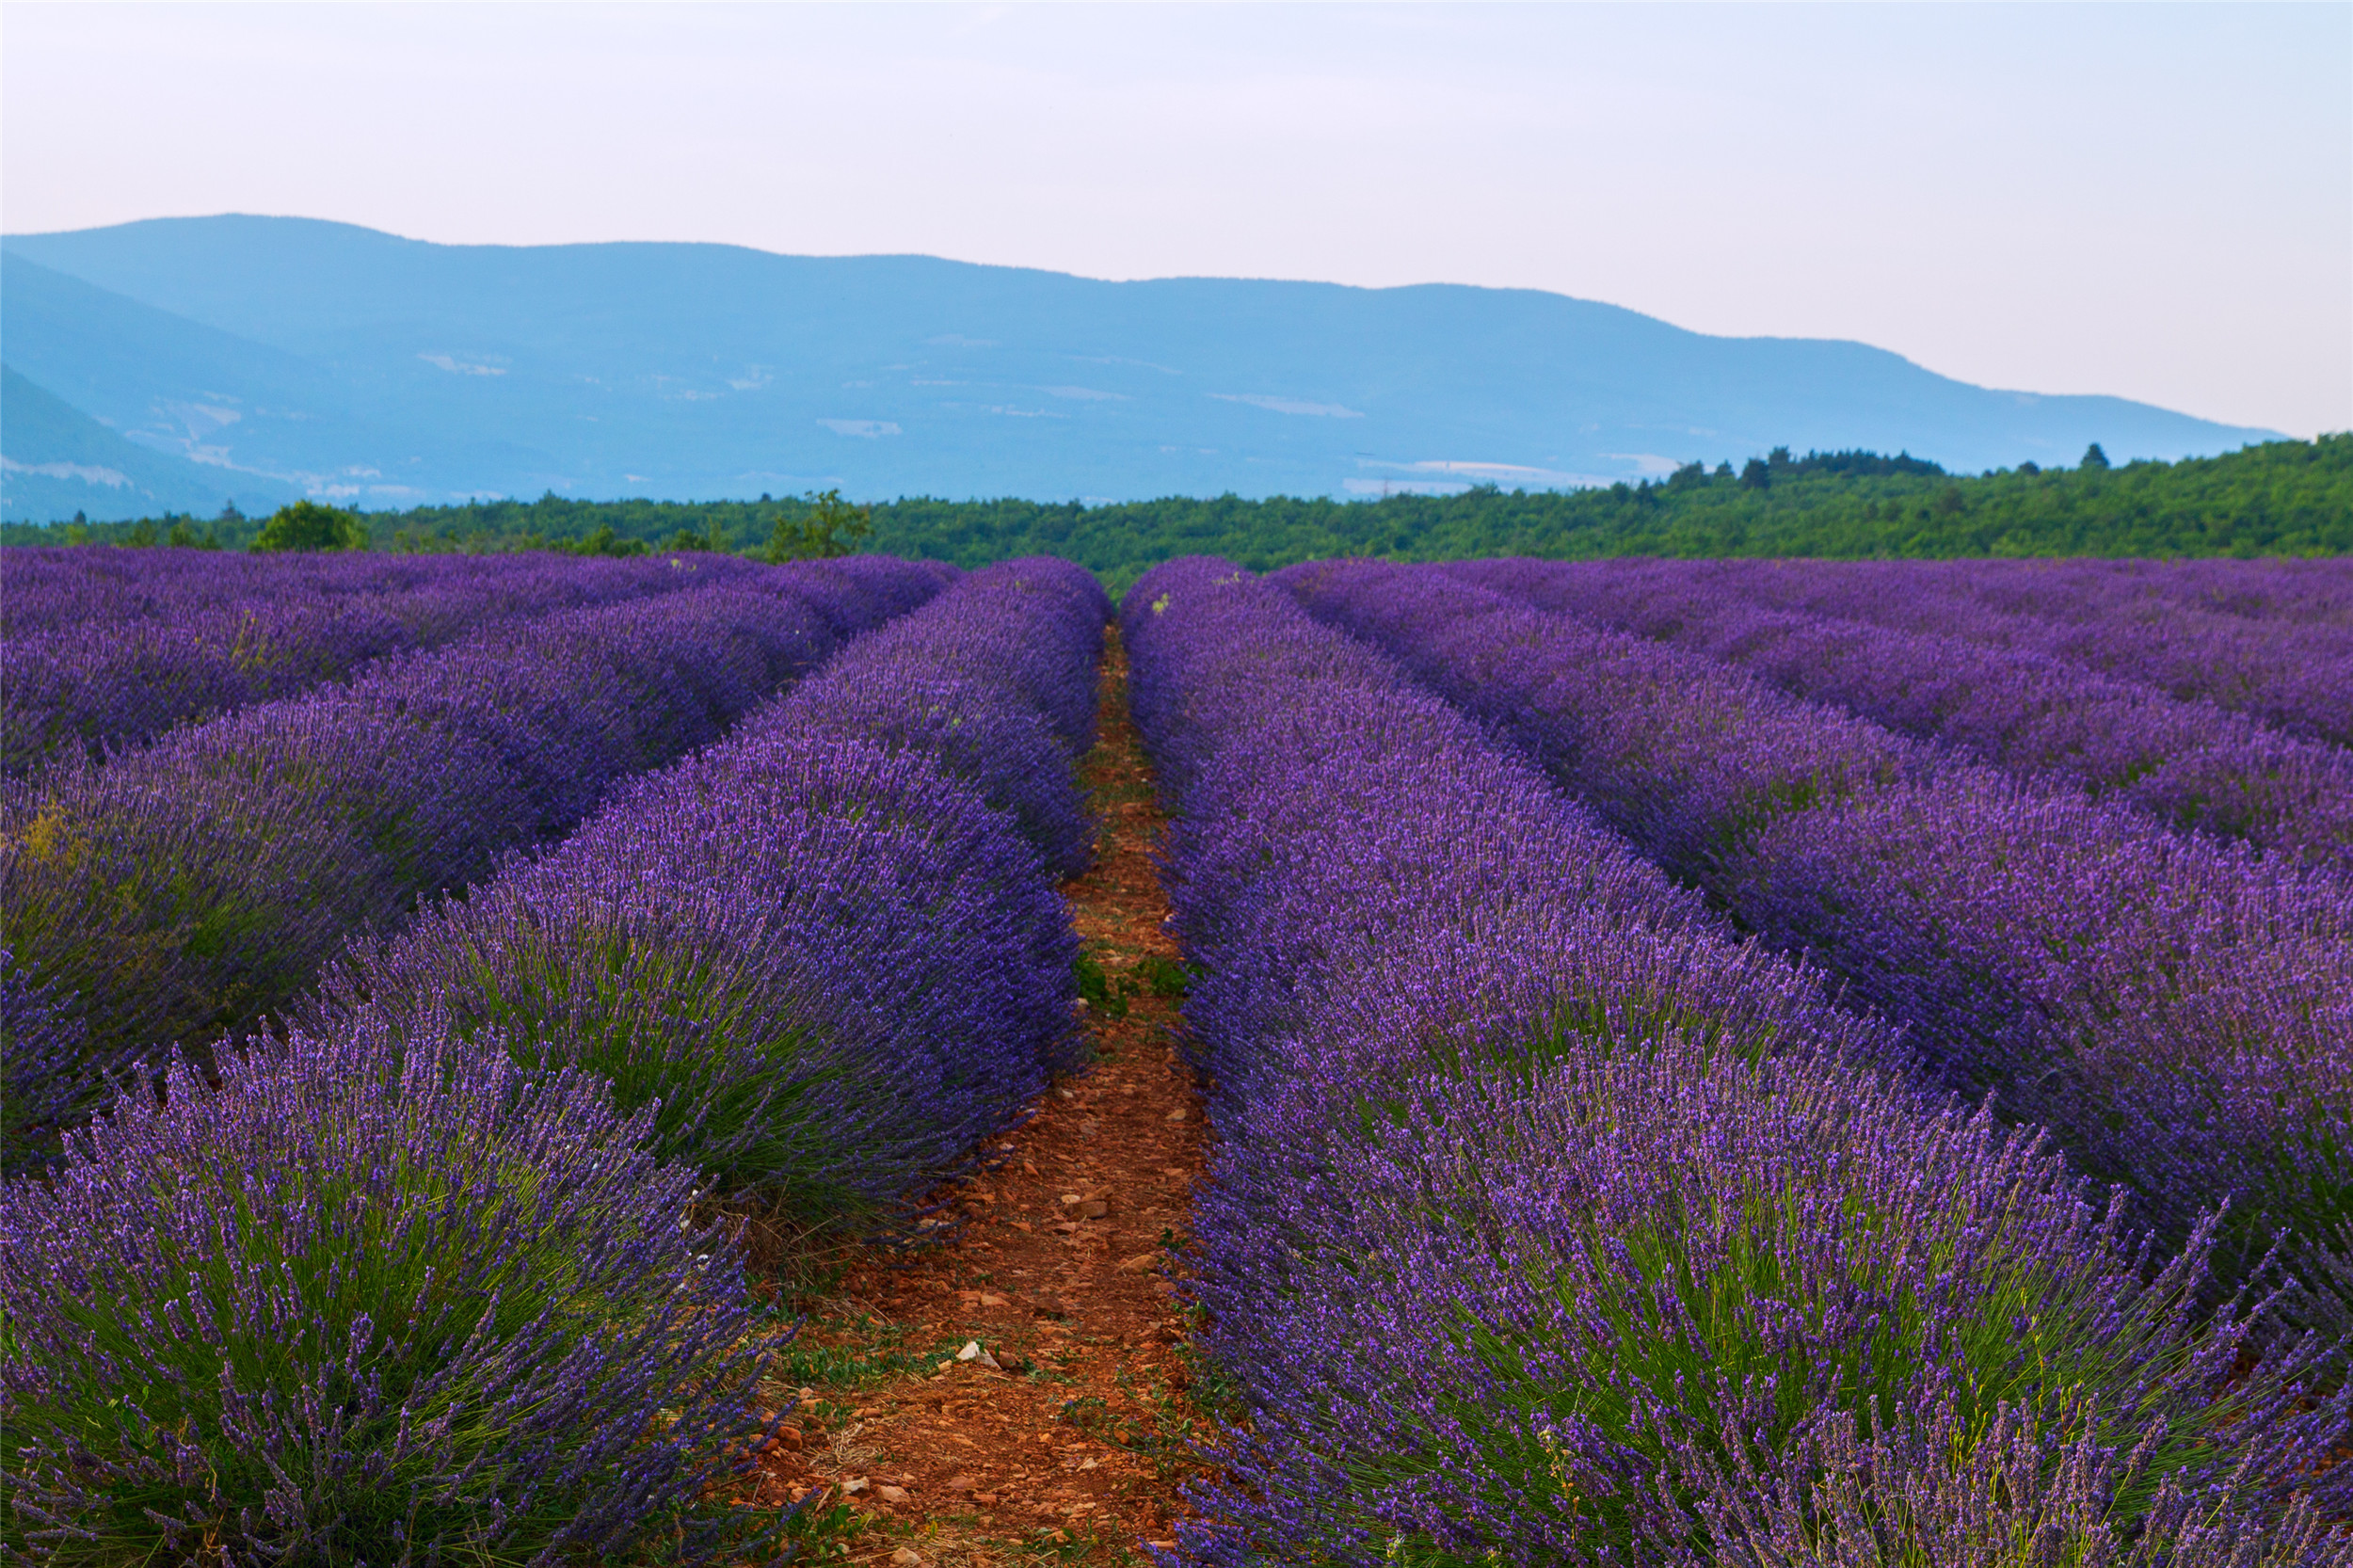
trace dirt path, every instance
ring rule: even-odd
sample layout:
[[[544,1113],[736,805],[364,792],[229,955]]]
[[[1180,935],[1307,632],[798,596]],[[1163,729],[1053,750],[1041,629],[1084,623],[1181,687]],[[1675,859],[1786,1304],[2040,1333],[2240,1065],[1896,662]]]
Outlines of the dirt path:
[[[1064,887],[1095,968],[1088,984],[1098,1065],[1049,1092],[1034,1118],[1000,1143],[1002,1165],[948,1195],[960,1235],[907,1265],[856,1258],[802,1333],[786,1374],[800,1381],[799,1430],[772,1451],[762,1491],[776,1501],[823,1488],[803,1512],[803,1551],[818,1560],[968,1568],[1050,1561],[1112,1563],[1141,1560],[1140,1544],[1167,1540],[1176,1483],[1194,1469],[1183,1444],[1194,1419],[1184,1320],[1170,1299],[1165,1248],[1182,1241],[1201,1148],[1200,1103],[1168,1040],[1182,985],[1151,855],[1162,824],[1125,700],[1125,661],[1114,640],[1105,659],[1100,739],[1081,769],[1105,829],[1096,870]]]

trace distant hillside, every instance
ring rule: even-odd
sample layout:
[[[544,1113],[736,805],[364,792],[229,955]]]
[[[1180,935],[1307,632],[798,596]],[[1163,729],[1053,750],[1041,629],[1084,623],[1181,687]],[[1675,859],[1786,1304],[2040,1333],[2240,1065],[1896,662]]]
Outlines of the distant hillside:
[[[1421,560],[1517,554],[1575,558],[1638,553],[1688,556],[1798,555],[1836,558],[2020,555],[2159,556],[2353,553],[2353,434],[2307,442],[2281,440],[2216,458],[1952,478],[1915,461],[1850,454],[1759,462],[1745,475],[1687,471],[1663,482],[1565,493],[1480,490],[1449,497],[1399,496],[1378,501],[1186,499],[1098,506],[913,500],[874,507],[869,550],[974,565],[1025,554],[1052,553],[1080,562],[1120,590],[1156,562],[1187,553],[1219,553],[1257,570],[1343,554]],[[495,502],[370,517],[376,548],[479,551],[541,548],[661,549],[688,535],[690,546],[751,551],[808,513],[806,503],[579,503],[552,495],[535,503]],[[65,529],[0,528],[0,543],[63,542]],[[248,543],[257,523],[251,520],[221,532],[230,546]],[[79,530],[74,536],[122,540],[128,528]]]
[[[1169,495],[1369,497],[1458,492],[1481,482],[1530,490],[1659,478],[1691,459],[1740,461],[1775,446],[1913,452],[1957,472],[2072,460],[2096,440],[2118,460],[2220,453],[2267,437],[2114,398],[2042,396],[1969,387],[1859,343],[1706,337],[1624,309],[1539,292],[1437,285],[1371,290],[1311,283],[1193,278],[1119,283],[920,257],[799,258],[720,246],[444,247],[311,220],[222,216],[5,239],[0,317],[11,366],[129,439],[378,510],[484,495],[735,497],[839,488],[853,496],[1132,500]]]
[[[4,364],[0,367],[0,518],[9,521],[70,519],[79,513],[100,522],[181,511],[211,517],[232,501],[244,510],[268,510],[301,494],[298,487],[208,466],[136,445]]]

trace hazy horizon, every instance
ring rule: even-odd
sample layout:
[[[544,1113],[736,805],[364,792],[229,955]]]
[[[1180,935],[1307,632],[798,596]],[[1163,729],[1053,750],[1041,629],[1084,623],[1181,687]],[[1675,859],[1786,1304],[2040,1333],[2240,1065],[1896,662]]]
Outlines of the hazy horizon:
[[[1865,342],[1969,383],[2043,394],[2104,393],[2303,436],[2353,424],[2353,16],[2345,6],[685,6],[7,7],[0,228],[24,234],[223,211],[315,216],[449,244],[710,240],[788,255],[924,255],[1111,279],[1207,277],[1530,288],[1621,306],[1707,335]]]

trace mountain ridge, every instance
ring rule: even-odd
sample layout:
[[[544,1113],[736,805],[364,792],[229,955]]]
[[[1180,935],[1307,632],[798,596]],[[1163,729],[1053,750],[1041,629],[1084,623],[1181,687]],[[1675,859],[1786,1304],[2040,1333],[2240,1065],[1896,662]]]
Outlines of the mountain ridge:
[[[2120,460],[2217,453],[2272,436],[2117,399],[1977,389],[1851,340],[1709,337],[1622,307],[1535,290],[1431,283],[1390,287],[1206,278],[1120,281],[923,256],[797,257],[725,245],[634,241],[548,247],[452,247],[307,218],[176,218],[56,234],[0,236],[7,358],[19,372],[143,445],[193,454],[343,502],[385,508],[490,494],[738,496],[838,487],[852,495],[1139,499],[1162,495],[1438,493],[1482,481],[1539,489],[1655,477],[1689,459],[1740,458],[1775,446],[1908,450],[1961,471],[2071,462],[2094,440]]]

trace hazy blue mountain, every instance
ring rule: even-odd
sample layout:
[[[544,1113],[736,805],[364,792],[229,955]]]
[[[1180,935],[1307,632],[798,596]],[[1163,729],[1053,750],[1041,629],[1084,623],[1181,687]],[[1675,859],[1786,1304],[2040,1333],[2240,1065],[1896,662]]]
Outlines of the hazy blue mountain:
[[[11,521],[69,520],[78,512],[98,522],[181,512],[210,518],[232,500],[245,512],[271,509],[302,493],[298,486],[195,461],[136,445],[4,364],[0,364],[0,517]]]
[[[1858,343],[1705,337],[1623,309],[1537,292],[1436,285],[1374,290],[1309,283],[1191,279],[1123,283],[917,257],[807,258],[703,244],[447,248],[312,220],[223,216],[6,239],[0,322],[10,363],[128,439],[381,506],[481,493],[723,497],[839,486],[852,494],[1136,498],[1171,494],[1359,494],[1492,481],[1535,488],[1633,479],[1692,458],[1739,460],[1773,446],[1907,450],[1959,470],[2072,461],[2095,439],[2114,459],[2217,453],[2268,436],[2111,397],[2045,397],[1973,388]]]

